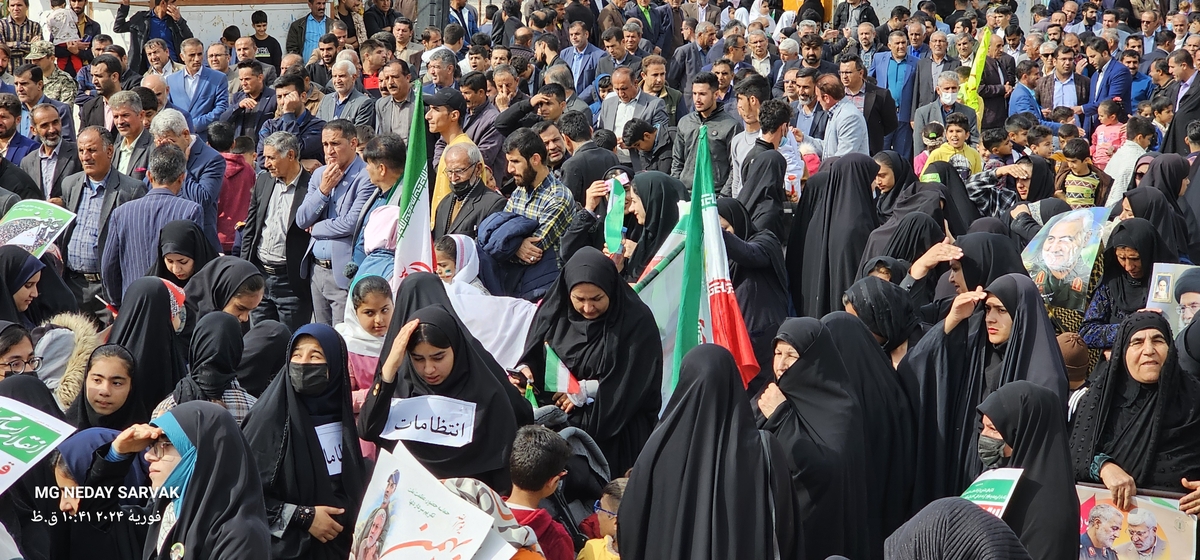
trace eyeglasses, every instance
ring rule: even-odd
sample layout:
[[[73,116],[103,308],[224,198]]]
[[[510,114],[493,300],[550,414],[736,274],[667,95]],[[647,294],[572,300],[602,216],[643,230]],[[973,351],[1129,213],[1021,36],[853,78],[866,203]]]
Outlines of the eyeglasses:
[[[1192,303],[1187,305],[1181,305],[1177,307],[1177,310],[1180,315],[1184,314],[1186,312],[1191,312],[1193,315],[1200,311],[1200,303]]]
[[[174,448],[173,444],[168,439],[159,439],[154,442],[149,449],[151,456],[156,460],[161,460],[165,455],[168,448]]]
[[[28,371],[37,371],[42,363],[42,357],[36,357],[36,356],[27,360],[19,360],[19,359],[11,361],[6,364],[9,372],[19,374],[24,373],[28,368]]]
[[[464,175],[476,167],[472,165],[467,167],[451,170],[453,169],[447,169],[446,172],[448,176],[454,176],[459,177]]]
[[[598,514],[602,512],[614,518],[617,517],[617,513],[602,508],[600,500],[597,500],[594,504],[593,511]]]

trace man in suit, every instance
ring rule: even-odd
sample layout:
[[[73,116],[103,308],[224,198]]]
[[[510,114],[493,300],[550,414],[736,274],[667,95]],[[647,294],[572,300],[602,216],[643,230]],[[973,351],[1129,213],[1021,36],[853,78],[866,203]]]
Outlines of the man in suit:
[[[294,330],[309,322],[312,312],[311,293],[301,267],[310,239],[310,234],[295,224],[296,213],[307,193],[311,174],[299,164],[300,147],[296,136],[288,132],[274,132],[262,141],[264,171],[258,174],[252,193],[243,233],[241,255],[259,268],[267,282],[262,303],[251,312],[253,323],[265,320],[277,320]]]
[[[1098,124],[1097,108],[1103,100],[1115,100],[1122,106],[1118,114],[1122,122],[1129,113],[1132,81],[1128,68],[1112,57],[1107,43],[1103,38],[1095,37],[1085,43],[1085,52],[1090,65],[1098,71],[1091,77],[1090,87],[1091,95],[1087,103],[1074,107],[1075,113],[1085,118],[1085,127],[1089,136]]]
[[[937,100],[937,79],[943,72],[956,70],[959,64],[957,60],[953,60],[948,54],[948,40],[946,34],[936,31],[928,36],[928,51],[926,55],[918,59],[913,91],[914,107],[919,108]],[[919,130],[914,128],[914,132],[919,134]],[[918,143],[914,148],[921,148]]]
[[[1154,36],[1154,48],[1148,52],[1143,56],[1140,68],[1141,72],[1148,75],[1153,61],[1166,58],[1174,49],[1176,41],[1176,35],[1172,30],[1164,29],[1160,29]]]
[[[1186,156],[1190,153],[1187,141],[1187,131],[1190,123],[1200,120],[1200,86],[1197,82],[1197,73],[1194,60],[1189,52],[1182,49],[1171,54],[1168,59],[1170,70],[1177,83],[1176,95],[1177,102],[1174,116],[1162,143],[1162,153],[1175,153]]]
[[[915,158],[917,154],[924,150],[921,134],[926,125],[932,122],[938,122],[944,125],[946,117],[952,113],[961,113],[967,117],[970,134],[968,144],[974,146],[978,144],[980,133],[977,124],[977,115],[975,110],[957,101],[960,83],[957,73],[953,71],[945,71],[937,78],[938,88],[938,96],[931,102],[918,108],[913,114],[913,148],[909,157]]]
[[[717,26],[720,21],[720,7],[716,3],[711,0],[697,0],[694,2],[685,2],[681,7],[682,11],[686,18],[695,20],[698,22],[707,22]]]
[[[675,51],[668,69],[668,84],[678,84],[683,95],[685,105],[690,108],[692,104],[691,84],[694,77],[699,74],[708,63],[708,53],[715,43],[717,34],[715,25],[708,22],[701,22],[697,24],[693,41]]]
[[[203,220],[199,224],[216,252],[221,252],[222,246],[217,235],[217,205],[224,179],[226,163],[221,154],[191,134],[181,113],[172,109],[158,112],[151,124],[151,133],[157,147],[168,143],[174,144],[184,151],[186,162],[186,176],[182,192],[183,197],[199,204],[203,211]]]
[[[182,48],[182,57],[184,61],[184,71],[171,74],[166,79],[170,98],[173,103],[187,110],[191,117],[191,124],[201,142],[206,141],[208,124],[218,119],[229,106],[229,93],[224,74],[203,66],[204,47],[202,42],[195,38],[184,40]]]
[[[321,165],[324,155],[321,143],[321,133],[326,122],[317,118],[305,107],[304,79],[294,71],[283,75],[275,84],[276,101],[280,111],[280,116],[269,120],[260,128],[257,159],[260,169],[263,164],[262,140],[274,132],[281,131],[289,132],[297,137],[300,146],[299,157],[302,163],[309,161],[305,165],[306,169]]]
[[[96,296],[104,297],[104,288],[100,277],[101,261],[108,232],[109,217],[114,209],[125,203],[142,197],[147,191],[142,182],[120,173],[111,165],[114,147],[111,135],[101,127],[92,126],[83,129],[79,135],[77,162],[81,169],[65,178],[62,185],[61,203],[64,208],[76,214],[76,218],[67,228],[58,244],[64,265],[63,277],[79,304],[80,311],[93,315],[102,323],[112,318]]]
[[[844,97],[859,110],[866,119],[870,154],[883,150],[885,138],[898,128],[897,106],[887,89],[881,88],[866,82],[864,67],[859,57],[851,55],[842,57],[839,71],[845,91]],[[837,103],[840,98],[836,98],[829,105]],[[831,140],[827,133],[824,140]],[[827,127],[828,132],[833,129]]]
[[[141,86],[151,91],[155,94],[157,100],[156,111],[162,111],[168,109],[172,109],[181,113],[184,117],[191,131],[195,134],[196,130],[192,124],[193,120],[190,112],[174,103],[171,102],[171,90],[165,79],[159,75],[148,74],[143,78]],[[144,107],[149,107],[144,104]]]
[[[28,138],[33,138],[34,134],[29,114],[33,107],[39,104],[48,103],[52,105],[57,109],[63,125],[63,138],[69,141],[75,141],[74,122],[71,107],[63,103],[48,97],[43,93],[43,75],[41,69],[36,64],[27,63],[17,68],[14,72],[16,94],[25,110],[17,116],[19,120],[17,132]]]
[[[874,56],[871,70],[871,74],[879,87],[886,89],[896,102],[897,128],[883,139],[883,148],[894,150],[901,154],[909,153],[913,150],[911,123],[914,106],[914,84],[918,66],[916,57],[908,53],[909,42],[907,34],[901,29],[892,32],[888,37],[888,52],[878,53]]]
[[[62,190],[62,183],[65,177],[81,170],[75,143],[62,140],[62,127],[57,113],[53,106],[43,104],[35,107],[32,116],[35,128],[43,141],[41,147],[27,155],[20,161],[20,166],[34,181],[41,190],[42,199],[61,204]]]
[[[318,38],[330,32],[331,20],[326,14],[326,0],[308,0],[309,14],[302,18],[296,18],[289,26],[285,41],[285,51],[291,53],[299,53],[304,60],[308,60],[311,52],[317,48],[317,42],[308,38],[313,37]]]
[[[296,226],[310,231],[311,238],[301,264],[301,275],[309,280],[314,312],[314,322],[334,325],[341,323],[344,316],[349,280],[345,274],[346,265],[352,261],[355,227],[363,207],[376,188],[369,179],[365,162],[355,154],[358,147],[357,134],[354,123],[340,118],[326,123],[322,133],[322,143],[327,164],[314,171],[303,201],[296,212]]]
[[[617,68],[624,67],[628,68],[636,75],[640,74],[642,58],[629,52],[624,46],[624,31],[618,27],[606,30],[602,36],[602,43],[606,52],[598,61],[596,75],[606,74],[611,75]],[[579,97],[589,104],[597,100],[594,88],[590,84]]]
[[[264,86],[263,64],[255,60],[243,60],[237,64],[238,79],[241,85],[240,90],[233,95],[229,107],[221,116],[220,120],[234,125],[234,136],[248,136],[257,142],[259,132],[265,122],[274,117],[277,106],[275,90]]]
[[[443,198],[434,209],[433,234],[434,240],[449,234],[462,234],[473,238],[477,236],[479,224],[487,217],[497,212],[504,210],[507,200],[503,195],[486,187],[482,180],[485,173],[481,153],[472,143],[460,143],[448,147],[443,154],[451,180],[451,194]]]
[[[767,79],[769,85],[774,85],[774,79],[783,63],[777,54],[772,54],[769,48],[770,42],[765,32],[760,29],[749,32],[746,43],[748,48],[746,58],[753,69],[761,76]]]
[[[633,118],[639,118],[653,124],[661,129],[665,129],[670,123],[663,100],[645,93],[637,85],[632,71],[627,68],[619,68],[612,74],[612,85],[616,95],[608,97],[603,101],[599,115],[599,127],[617,132],[623,131],[626,122]],[[630,161],[628,150],[620,147],[617,158],[627,165]],[[632,111],[623,111],[624,108],[632,108]]]
[[[649,0],[637,0],[626,5],[625,14],[628,18],[636,18],[642,25],[643,37],[660,50],[664,56],[670,54],[673,31],[673,19],[668,5],[655,5]]]
[[[1025,60],[1017,65],[1018,81],[1010,96],[1008,116],[1012,116],[1021,113],[1031,113],[1038,119],[1038,123],[1049,128],[1056,133],[1059,128],[1060,123],[1046,119],[1041,106],[1038,104],[1036,94],[1033,88],[1037,85],[1041,78],[1041,68],[1039,62],[1032,60]]]
[[[1060,46],[1054,53],[1054,72],[1043,77],[1038,83],[1035,89],[1039,106],[1046,108],[1052,108],[1060,106],[1073,107],[1081,105],[1089,99],[1090,86],[1087,78],[1076,72],[1076,50],[1066,46]]]
[[[374,99],[358,91],[355,87],[358,74],[358,70],[352,62],[343,60],[334,64],[332,81],[335,91],[323,98],[317,110],[316,117],[327,122],[337,119],[348,119],[356,125],[375,126],[375,110]]]
[[[571,157],[562,164],[562,181],[576,200],[586,200],[586,191],[593,181],[599,180],[608,169],[618,164],[618,158],[612,151],[601,148],[592,141],[592,130],[590,124],[590,116],[580,112],[573,111],[563,114],[558,124]],[[623,132],[624,128],[616,132]]]
[[[589,42],[589,30],[582,21],[576,21],[569,24],[569,36],[571,45],[561,51],[559,55],[571,69],[574,80],[574,89],[578,92],[585,92],[591,87],[597,73],[597,64],[605,52]],[[587,96],[584,100],[590,102]]]
[[[824,139],[807,137],[822,159],[854,153],[869,155],[880,151],[870,147],[869,126],[862,112],[850,98],[842,81],[832,75],[821,75],[817,81],[816,95],[820,104],[829,116],[825,131]],[[803,142],[806,136],[799,132],[797,141]],[[843,63],[842,69],[851,63]]]
[[[149,155],[153,145],[152,136],[144,124],[145,104],[154,103],[153,109],[157,107],[154,95],[144,88],[136,88],[142,92],[150,93],[144,98],[136,91],[122,91],[115,94],[107,101],[112,114],[113,124],[118,133],[117,144],[114,149],[112,166],[123,174],[140,181],[145,179]]]
[[[29,154],[35,152],[38,148],[38,142],[34,141],[17,131],[19,120],[23,111],[21,103],[15,94],[0,93],[0,154],[15,167]]]
[[[110,97],[123,89],[119,80],[123,69],[120,62],[114,55],[104,54],[94,59],[92,65],[93,82],[97,85],[98,94],[88,101],[80,108],[80,127],[93,126],[99,126],[114,133],[111,110],[109,109]]]

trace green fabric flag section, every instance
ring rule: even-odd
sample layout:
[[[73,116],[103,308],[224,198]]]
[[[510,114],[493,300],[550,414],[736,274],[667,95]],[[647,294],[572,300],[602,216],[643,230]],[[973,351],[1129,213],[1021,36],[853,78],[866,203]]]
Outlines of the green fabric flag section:
[[[621,182],[614,178],[610,181],[611,185],[608,208],[604,223],[605,241],[609,253],[617,253],[621,251],[621,244],[623,240],[624,218],[624,211],[626,199],[626,191]]]
[[[700,319],[700,297],[708,298],[705,286],[705,259],[703,243],[703,221],[702,210],[705,198],[712,199],[714,185],[708,139],[708,126],[700,127],[690,210],[685,218],[685,236],[683,280],[680,289],[681,296],[673,357],[669,374],[671,392],[677,385],[681,362],[685,354],[700,343],[700,332],[697,326]]]

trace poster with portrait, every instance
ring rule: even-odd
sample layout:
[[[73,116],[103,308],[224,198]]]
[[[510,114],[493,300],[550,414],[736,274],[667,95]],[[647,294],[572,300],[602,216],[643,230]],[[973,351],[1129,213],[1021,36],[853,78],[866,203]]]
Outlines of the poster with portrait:
[[[49,246],[68,226],[77,217],[74,213],[49,202],[38,200],[24,200],[13,205],[0,221],[0,245],[18,245],[39,259]]]
[[[1047,305],[1084,312],[1087,305],[1092,269],[1099,252],[1102,230],[1109,211],[1102,207],[1078,209],[1056,216],[1046,223],[1022,253],[1022,260]]]
[[[1129,512],[1122,512],[1113,503],[1110,492],[1102,487],[1076,485],[1080,507],[1080,560],[1108,559],[1127,560],[1138,560],[1145,558],[1156,560],[1174,560],[1193,559],[1196,551],[1196,516],[1178,511],[1179,500],[1141,495],[1134,497],[1134,506]]]
[[[1173,333],[1178,334],[1200,311],[1200,266],[1177,264],[1155,263],[1150,277],[1151,285],[1145,307],[1160,310],[1170,323]]]

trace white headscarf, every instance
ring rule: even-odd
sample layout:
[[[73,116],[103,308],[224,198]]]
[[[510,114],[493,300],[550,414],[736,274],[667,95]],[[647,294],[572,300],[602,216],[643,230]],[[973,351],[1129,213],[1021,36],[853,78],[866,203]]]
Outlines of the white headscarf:
[[[478,278],[479,270],[479,260],[474,239],[468,236],[460,234],[449,234],[456,244],[455,263],[456,273],[451,281],[470,284]]]
[[[337,332],[341,334],[346,343],[347,350],[351,353],[363,356],[379,357],[385,337],[377,337],[371,334],[362,327],[357,316],[353,303],[353,296],[354,286],[366,276],[355,278],[349,287],[343,321],[334,327]]]

